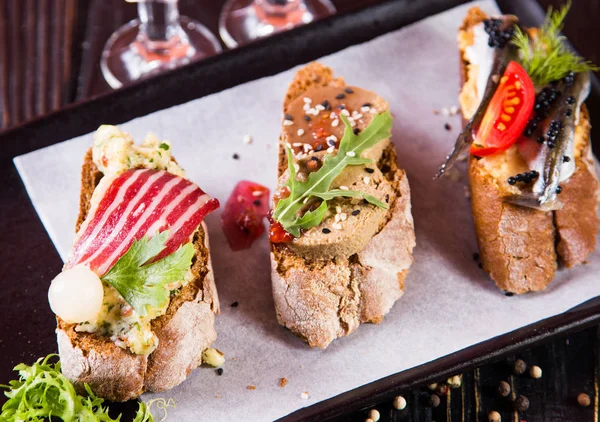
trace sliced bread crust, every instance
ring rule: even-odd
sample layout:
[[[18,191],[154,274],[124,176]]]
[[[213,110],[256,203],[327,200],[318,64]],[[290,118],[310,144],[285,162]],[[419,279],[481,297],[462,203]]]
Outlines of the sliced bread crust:
[[[325,348],[335,339],[352,333],[361,323],[368,322],[379,323],[403,293],[405,277],[413,260],[412,251],[415,245],[414,225],[411,213],[410,190],[405,172],[398,168],[394,146],[390,145],[385,151],[378,165],[379,169],[386,168],[384,175],[393,187],[395,194],[390,200],[390,208],[387,221],[383,227],[367,244],[361,251],[347,258],[336,258],[324,260],[306,259],[294,253],[284,244],[271,244],[272,283],[274,299],[278,322],[290,330],[313,347]],[[302,95],[309,87],[330,85],[344,86],[343,78],[334,78],[331,69],[318,63],[312,63],[298,71],[288,90],[284,104],[284,113],[290,102]],[[285,172],[287,165],[282,140],[279,150],[279,176]]]
[[[566,182],[561,183],[562,191],[559,199],[565,204],[562,209],[552,212],[545,212],[509,204],[502,200],[502,192],[498,182],[480,162],[476,157],[469,157],[469,176],[473,219],[483,268],[501,289],[516,294],[544,290],[554,277],[559,262],[569,267],[581,264],[595,248],[598,225],[597,209],[599,189],[591,152],[589,113],[583,104],[575,136],[578,149],[575,156],[576,171]],[[459,30],[459,48],[461,56],[461,73],[463,88],[460,98],[463,109],[473,110],[473,104],[477,101],[475,92],[471,89],[474,85],[464,54],[466,47],[473,42],[468,31],[488,17],[476,6],[469,10]]]
[[[151,326],[159,341],[158,347],[148,356],[134,354],[117,346],[107,337],[75,331],[76,324],[68,324],[57,317],[57,339],[62,371],[75,385],[78,390],[82,392],[84,383],[88,383],[96,395],[112,401],[124,401],[136,398],[145,391],[158,392],[167,390],[181,383],[191,371],[202,363],[202,352],[214,342],[217,336],[214,326],[214,315],[219,312],[219,305],[210,256],[206,227],[203,222],[193,237],[195,253],[192,263],[193,278],[171,301],[165,314],[152,321]],[[91,195],[103,176],[93,162],[91,148],[85,156],[82,172],[82,187],[80,197],[80,211],[76,231],[80,227],[89,212]]]

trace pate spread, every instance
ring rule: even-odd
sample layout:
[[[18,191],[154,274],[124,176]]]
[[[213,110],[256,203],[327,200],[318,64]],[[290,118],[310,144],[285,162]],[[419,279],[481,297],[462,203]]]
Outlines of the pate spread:
[[[329,86],[311,88],[302,96],[291,102],[284,117],[282,140],[294,152],[294,161],[298,171],[297,178],[305,181],[309,173],[319,168],[326,154],[337,154],[337,149],[344,134],[345,127],[339,115],[344,114],[348,119],[355,134],[359,133],[369,126],[375,115],[388,110],[388,103],[373,92],[352,86]],[[329,207],[326,217],[319,225],[304,231],[301,236],[287,244],[292,251],[308,259],[325,259],[346,258],[360,251],[385,224],[389,210],[368,203],[360,198],[338,197],[328,202]],[[346,167],[331,185],[332,189],[345,189],[359,191],[373,196],[383,202],[389,204],[395,190],[377,165],[391,140],[387,139],[379,142],[373,147],[363,152],[362,157],[373,159],[371,164]],[[289,177],[287,171],[279,179],[278,188],[283,187]]]

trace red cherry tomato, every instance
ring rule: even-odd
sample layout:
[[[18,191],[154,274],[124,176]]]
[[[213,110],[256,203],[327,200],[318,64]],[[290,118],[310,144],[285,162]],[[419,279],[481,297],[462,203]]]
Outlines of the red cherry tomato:
[[[221,218],[221,225],[231,249],[235,251],[249,248],[252,244],[265,230],[263,220],[269,212],[269,202],[270,192],[268,188],[250,181],[241,181],[235,187],[224,208]]]
[[[516,61],[511,61],[500,80],[499,85],[486,111],[480,126],[476,131],[476,135],[470,150],[471,154],[481,157],[505,150],[515,143],[524,130],[532,112],[535,100],[535,88],[530,78],[522,67]]]

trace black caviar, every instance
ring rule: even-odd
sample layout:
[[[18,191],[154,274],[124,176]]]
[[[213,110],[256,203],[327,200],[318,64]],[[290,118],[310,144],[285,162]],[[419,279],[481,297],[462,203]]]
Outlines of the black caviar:
[[[514,31],[514,26],[511,26],[503,30],[499,29],[503,23],[501,19],[488,19],[484,21],[484,28],[485,32],[489,35],[488,44],[491,47],[504,48],[511,39],[513,35]]]
[[[354,128],[353,131],[354,134],[357,135],[360,133],[360,129],[358,128]]]
[[[538,172],[534,170],[531,171],[517,174],[514,176],[509,177],[507,181],[510,185],[516,185],[516,183],[521,182],[525,184],[527,184],[536,179],[539,177],[539,172]]]
[[[563,127],[562,123],[557,120],[553,120],[550,124],[547,131],[546,136],[546,143],[549,148],[554,148],[556,145],[557,138],[561,131]]]
[[[561,186],[557,186],[556,190],[556,194],[560,194],[562,192],[562,188]]]
[[[575,73],[572,71],[570,71],[563,79],[563,80],[567,86],[569,86],[573,84],[575,79]]]

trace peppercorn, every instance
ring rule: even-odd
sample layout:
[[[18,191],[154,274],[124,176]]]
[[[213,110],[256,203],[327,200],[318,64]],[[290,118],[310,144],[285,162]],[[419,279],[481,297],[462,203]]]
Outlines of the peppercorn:
[[[455,376],[448,378],[447,383],[452,389],[460,388],[462,383],[462,380],[460,375],[455,375]]]
[[[440,398],[436,394],[432,394],[429,399],[429,403],[428,401],[429,406],[434,407],[434,408],[439,406],[440,404]]]
[[[538,366],[535,365],[531,367],[529,371],[530,376],[535,379],[538,379],[542,377],[542,369]]]
[[[591,400],[589,395],[585,393],[580,393],[577,398],[578,404],[583,407],[587,407],[591,404]]]
[[[496,411],[492,411],[488,414],[488,418],[489,422],[501,422],[501,415]]]
[[[530,405],[529,399],[525,396],[523,395],[519,395],[514,402],[514,406],[517,411],[520,412],[524,412],[528,410]]]
[[[447,384],[439,384],[435,390],[436,394],[441,395],[446,395],[448,391],[448,387]]]
[[[526,370],[527,369],[527,365],[523,360],[519,359],[518,359],[514,362],[513,369],[514,374],[519,375],[523,374]]]
[[[407,404],[406,399],[402,396],[397,396],[396,398],[395,396],[393,403],[393,407],[397,410],[402,410],[406,408]]]
[[[371,409],[369,413],[369,418],[375,422],[379,421],[380,417],[380,413],[379,411],[375,409]]]
[[[507,397],[511,392],[511,388],[509,384],[505,381],[500,381],[499,385],[498,386],[498,393],[503,397]]]

